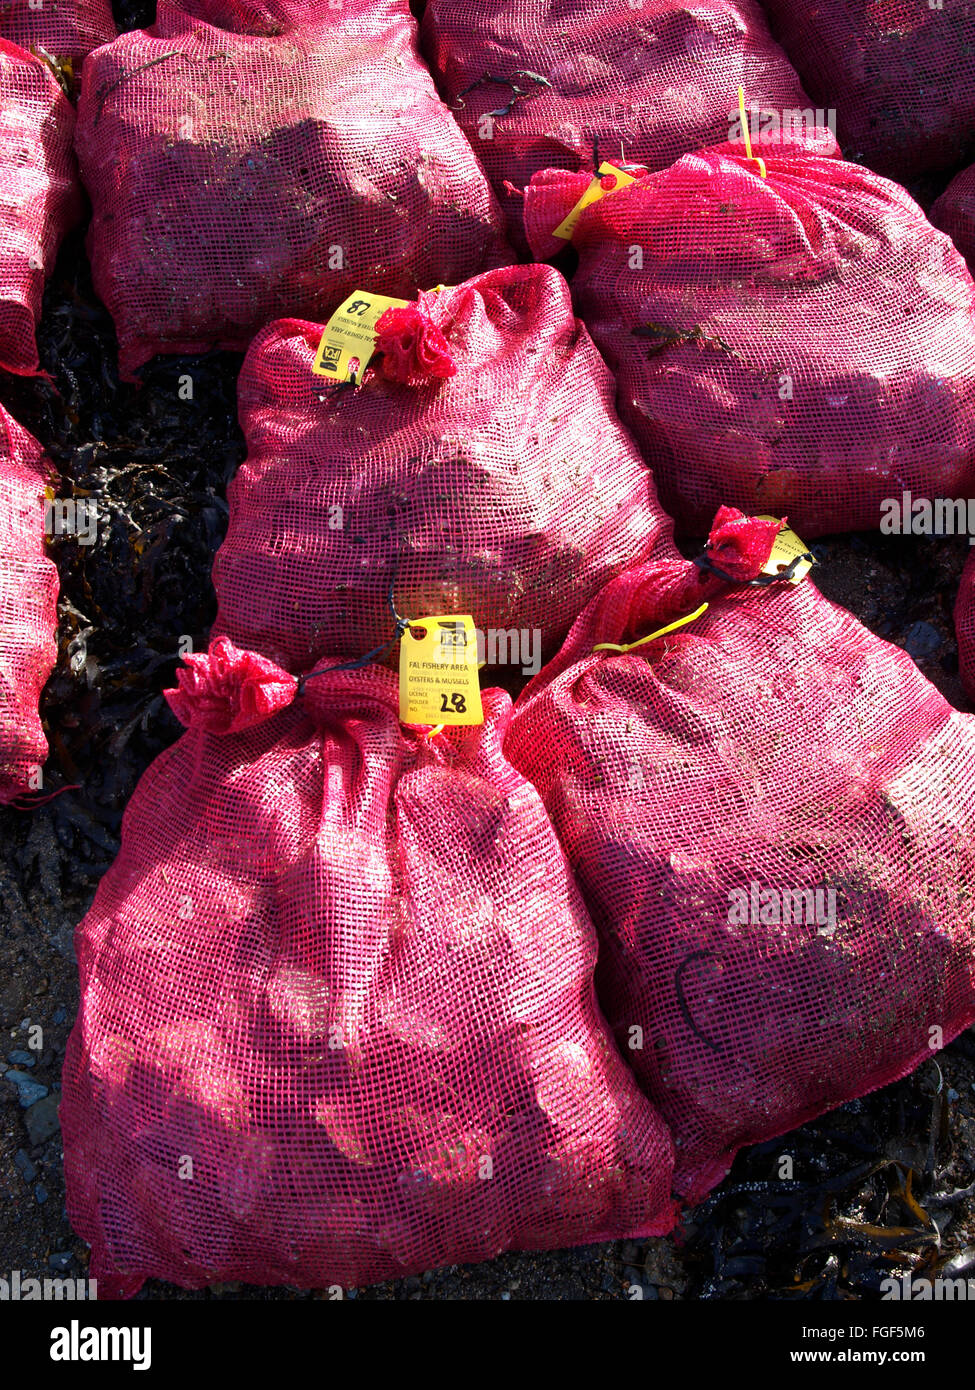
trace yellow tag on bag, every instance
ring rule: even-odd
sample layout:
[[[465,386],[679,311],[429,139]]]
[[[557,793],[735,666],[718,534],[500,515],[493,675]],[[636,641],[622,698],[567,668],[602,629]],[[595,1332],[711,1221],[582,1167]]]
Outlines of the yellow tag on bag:
[[[799,583],[806,577],[815,561],[805,544],[791,528],[786,526],[778,533],[769,557],[761,572],[777,578],[782,578],[781,570],[786,570],[795,562],[795,567],[786,582],[795,585]],[[763,514],[758,519],[776,521],[781,519]]]
[[[312,368],[314,373],[338,381],[349,381],[354,385],[359,383],[376,346],[376,322],[388,308],[408,306],[409,301],[357,290],[346,299],[332,315],[325,327]]]
[[[484,721],[478,672],[478,650],[476,630],[471,615],[434,615],[415,621],[404,632],[400,642],[399,685],[400,721],[410,724],[443,725],[478,725]]]
[[[552,234],[560,239],[571,240],[576,225],[583,211],[589,206],[610,193],[635,182],[634,178],[607,162],[603,162],[583,195]],[[614,174],[617,180],[615,188],[607,190],[601,187],[601,178]]]

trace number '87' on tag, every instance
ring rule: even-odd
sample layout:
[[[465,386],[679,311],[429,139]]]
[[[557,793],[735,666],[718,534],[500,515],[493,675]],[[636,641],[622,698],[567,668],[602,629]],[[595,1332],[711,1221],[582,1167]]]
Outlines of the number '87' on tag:
[[[412,623],[403,634],[400,644],[400,720],[410,724],[474,725],[484,723],[478,672],[478,650],[476,630],[471,616],[448,614],[428,617]]]

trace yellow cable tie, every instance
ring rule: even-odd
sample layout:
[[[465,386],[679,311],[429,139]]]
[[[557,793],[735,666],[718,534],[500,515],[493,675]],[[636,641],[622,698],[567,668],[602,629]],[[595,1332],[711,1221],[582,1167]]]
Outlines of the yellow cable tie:
[[[753,156],[749,127],[746,115],[743,86],[738,87],[739,110],[747,160],[758,165],[760,175],[764,180],[767,176],[767,170],[764,160],[760,157]]]
[[[706,601],[695,611],[644,637],[632,643],[621,645],[609,643],[598,644],[592,648],[592,652],[609,651],[620,653],[626,653],[651,641],[669,634],[698,619],[707,609],[709,605]]]
[[[426,735],[426,739],[431,739],[444,730],[445,726],[444,724],[440,724],[431,728]]]

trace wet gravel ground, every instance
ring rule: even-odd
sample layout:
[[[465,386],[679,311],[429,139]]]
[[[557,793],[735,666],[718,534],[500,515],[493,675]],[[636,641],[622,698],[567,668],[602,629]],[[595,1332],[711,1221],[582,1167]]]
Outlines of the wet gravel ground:
[[[142,771],[181,732],[160,693],[173,682],[182,638],[202,648],[215,610],[209,570],[227,523],[226,486],[244,453],[235,410],[236,356],[160,360],[145,372],[142,389],[118,385],[113,325],[93,294],[80,231],[67,241],[47,293],[39,342],[50,381],[0,377],[0,401],[44,443],[62,478],[60,495],[86,498],[97,507],[98,539],[92,546],[65,535],[50,543],[61,577],[58,666],[44,693],[42,711],[51,748],[44,788],[77,787],[30,812],[0,810],[0,1073],[22,1073],[22,1084],[0,1081],[0,1273],[84,1275],[88,1252],[66,1221],[57,1105],[61,1062],[79,999],[71,936],[118,849],[121,814]],[[975,1273],[975,1089],[975,1029],[906,1079],[782,1138],[742,1153],[727,1179],[672,1237],[532,1255],[511,1255],[476,1267],[455,1267],[351,1293],[360,1300],[746,1299],[877,1299],[884,1276]],[[868,534],[827,538],[813,547],[820,561],[813,582],[877,633],[907,650],[948,699],[963,709],[951,612],[968,545],[964,539],[917,539]],[[223,1284],[197,1294],[150,1282],[139,1299],[315,1299],[328,1294]],[[143,0],[126,0],[116,13],[124,28],[149,20]]]

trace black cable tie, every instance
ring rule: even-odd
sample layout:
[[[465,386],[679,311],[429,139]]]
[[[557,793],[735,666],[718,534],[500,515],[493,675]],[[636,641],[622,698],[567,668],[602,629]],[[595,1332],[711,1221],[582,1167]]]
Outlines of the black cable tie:
[[[815,557],[808,551],[794,557],[786,567],[776,574],[762,574],[753,579],[745,581],[735,578],[715,565],[706,552],[694,558],[693,563],[700,568],[730,583],[753,587],[766,587],[777,582],[790,580],[800,564],[805,561],[815,564]]]
[[[392,637],[382,644],[374,648],[361,657],[353,661],[313,670],[299,679],[296,691],[296,698],[302,695],[306,684],[310,679],[340,671],[361,669],[375,661],[389,650],[402,636],[414,621],[399,614],[395,606],[394,593],[396,578],[395,573],[387,594],[387,601],[394,620],[394,632]]]
[[[697,950],[686,955],[675,970],[674,985],[678,1007],[687,1026],[713,1052],[720,1053],[725,1050],[722,1044],[714,1040],[699,1028],[691,1013],[686,1000],[683,981],[686,970],[695,960],[710,958],[711,952],[707,950]]]

